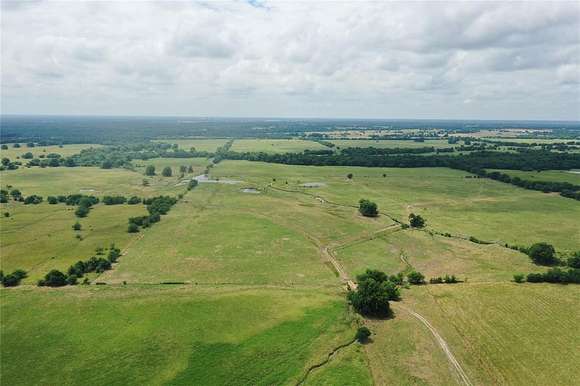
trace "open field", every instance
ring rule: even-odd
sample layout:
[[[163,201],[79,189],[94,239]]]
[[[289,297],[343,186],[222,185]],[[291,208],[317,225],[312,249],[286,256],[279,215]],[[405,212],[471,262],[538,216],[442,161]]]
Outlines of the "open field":
[[[177,144],[180,149],[185,150],[189,150],[193,147],[198,151],[203,151],[212,152],[216,151],[218,147],[223,146],[229,139],[211,139],[197,138],[195,139],[161,139],[153,141],[173,144]]]
[[[194,384],[203,385],[247,384],[258,385],[294,385],[308,366],[318,362],[334,347],[351,339],[354,333],[342,300],[335,295],[311,291],[293,291],[270,289],[198,289],[190,287],[82,287],[51,290],[21,289],[3,291],[1,330],[2,337],[3,379],[10,379],[10,385],[48,384],[84,384],[89,380],[92,385]],[[359,384],[369,384],[368,378]]]
[[[47,155],[53,153],[59,154],[64,157],[70,156],[74,154],[78,154],[82,149],[94,148],[102,146],[97,144],[74,144],[58,146],[44,146],[26,147],[26,144],[21,144],[21,148],[14,148],[12,144],[8,144],[8,149],[4,150],[0,150],[0,158],[6,157],[13,161],[24,154],[29,152],[33,154],[35,158],[39,157],[41,155]],[[23,159],[22,161],[28,161]]]
[[[236,139],[231,148],[232,151],[241,152],[255,152],[276,153],[297,152],[301,152],[305,150],[324,150],[328,148],[316,142],[297,139]]]
[[[244,175],[248,181],[266,183],[276,178],[275,186],[298,191],[296,195],[307,193],[340,204],[356,206],[361,197],[377,202],[380,210],[390,214],[403,221],[407,221],[408,214],[412,212],[424,216],[428,226],[436,230],[466,237],[474,236],[479,239],[504,243],[530,245],[539,241],[548,241],[563,250],[577,250],[580,246],[580,230],[576,219],[580,217],[580,206],[574,201],[556,195],[522,189],[511,185],[487,179],[465,178],[469,173],[445,168],[410,168],[406,169],[386,168],[293,166],[242,161],[224,161],[211,173],[221,177]],[[302,184],[315,182],[325,184],[316,188],[305,188]],[[345,178],[348,173],[354,173],[352,181]]]
[[[488,172],[498,171],[502,173],[507,174],[512,177],[518,177],[525,180],[534,181],[564,182],[566,182],[577,185],[580,185],[580,171],[553,170],[547,171],[535,172],[537,171],[521,171],[517,170],[495,169],[489,169]]]
[[[340,148],[358,147],[365,148],[363,147],[386,148],[419,148],[423,147],[448,148],[458,145],[449,144],[446,139],[438,140],[437,139],[431,140],[426,140],[423,142],[416,142],[412,140],[369,140],[329,140]]]
[[[167,178],[159,176],[146,177],[141,173],[123,169],[102,169],[94,167],[82,167],[68,168],[64,167],[52,168],[34,168],[20,168],[16,170],[2,172],[2,188],[5,189],[9,185],[20,190],[23,195],[37,194],[45,198],[49,195],[85,194],[98,196],[109,195],[121,195],[130,196],[135,195],[144,197],[183,191],[182,187],[178,188],[174,185],[179,182],[177,176]],[[145,178],[149,181],[149,186],[142,186]]]
[[[1,255],[0,260],[2,268],[6,273],[18,269],[25,269],[29,274],[28,283],[34,283],[52,269],[66,270],[70,265],[80,260],[86,260],[95,254],[95,249],[99,247],[107,248],[112,243],[123,250],[137,235],[127,233],[128,218],[148,213],[143,205],[122,205],[108,206],[101,204],[95,205],[86,218],[78,219],[74,214],[76,207],[63,204],[51,205],[44,202],[38,205],[2,204],[2,212],[10,212],[10,218],[2,216],[0,220]],[[73,231],[72,226],[78,220],[82,227],[82,231]],[[76,238],[77,233],[82,236],[82,240]]]

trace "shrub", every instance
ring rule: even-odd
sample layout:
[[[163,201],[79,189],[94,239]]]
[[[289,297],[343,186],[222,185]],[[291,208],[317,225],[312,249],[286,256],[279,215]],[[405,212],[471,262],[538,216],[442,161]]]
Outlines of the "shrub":
[[[154,176],[155,174],[155,166],[151,165],[148,165],[145,170],[145,175],[150,176]],[[145,181],[147,180],[142,180]]]
[[[89,207],[85,206],[79,206],[75,212],[75,215],[80,218],[83,218],[87,216],[90,210]]]
[[[523,283],[525,280],[525,275],[523,274],[515,274],[513,277],[515,283]]]
[[[544,282],[544,278],[542,274],[540,273],[529,273],[526,278],[527,282],[535,283]]]
[[[359,343],[363,343],[367,342],[369,337],[371,336],[371,331],[365,326],[363,326],[358,328],[356,334],[355,333],[355,338]]]
[[[195,188],[198,184],[198,181],[194,179],[191,179],[188,184],[187,190],[191,190]]]
[[[130,222],[128,226],[128,233],[135,233],[139,232],[139,226],[133,222]]]
[[[573,256],[567,259],[567,264],[569,267],[576,268],[580,268],[580,252],[576,252]]]
[[[172,171],[171,167],[167,166],[162,170],[162,176],[167,177],[171,177],[172,175]]]
[[[376,203],[370,201],[365,199],[361,199],[359,202],[359,210],[360,214],[366,217],[376,217],[378,214],[378,208],[376,204]]]
[[[430,284],[442,284],[443,282],[443,278],[441,277],[433,277],[435,278],[430,278],[429,281]]]
[[[407,279],[410,284],[416,285],[420,285],[425,283],[424,279],[424,275],[422,273],[415,271],[411,272],[407,274]]]
[[[132,196],[127,202],[129,205],[133,205],[141,203],[141,198],[140,198],[136,196]]]
[[[72,227],[72,229],[76,231],[80,231],[82,228],[81,224],[77,221]]]
[[[0,276],[0,280],[3,286],[6,287],[12,287],[17,286],[20,284],[21,280],[27,277],[27,272],[23,270],[19,269],[18,269],[11,273],[12,274],[4,275],[3,272]]]
[[[58,204],[58,200],[57,197],[52,196],[48,196],[47,198],[47,202],[52,205]]]

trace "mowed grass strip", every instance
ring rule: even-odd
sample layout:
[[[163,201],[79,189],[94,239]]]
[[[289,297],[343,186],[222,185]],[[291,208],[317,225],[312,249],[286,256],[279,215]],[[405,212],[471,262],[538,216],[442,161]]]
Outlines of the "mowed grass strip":
[[[79,287],[59,289],[24,289],[2,290],[1,348],[2,376],[13,385],[47,384],[72,385],[84,384],[99,385],[160,385],[164,384],[213,385],[249,384],[256,385],[294,385],[309,365],[319,362],[333,347],[349,340],[354,333],[342,298],[318,292],[272,290],[214,289],[205,291],[187,287]]]
[[[128,218],[148,214],[143,204],[107,206],[100,204],[93,207],[86,218],[78,219],[74,214],[76,207],[62,204],[50,205],[46,202],[36,205],[25,205],[11,202],[10,204],[2,204],[1,210],[9,212],[11,217],[0,217],[0,244],[1,254],[0,259],[3,271],[10,272],[15,269],[23,269],[29,272],[29,278],[24,281],[28,283],[34,283],[52,269],[66,270],[69,266],[79,260],[86,260],[95,254],[95,249],[99,247],[108,248],[112,242],[123,250],[137,235],[127,233]],[[71,228],[77,221],[82,225],[82,231],[75,231]],[[82,239],[76,238],[77,233]]]

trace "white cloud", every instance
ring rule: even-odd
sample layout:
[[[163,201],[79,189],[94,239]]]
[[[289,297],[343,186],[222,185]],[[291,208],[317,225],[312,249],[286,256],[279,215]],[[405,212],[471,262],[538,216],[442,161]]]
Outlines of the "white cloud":
[[[16,2],[11,0],[2,2],[2,111],[8,113],[165,114],[255,116],[321,116],[471,118],[580,119],[580,3],[515,3],[279,2],[275,1],[229,2]]]

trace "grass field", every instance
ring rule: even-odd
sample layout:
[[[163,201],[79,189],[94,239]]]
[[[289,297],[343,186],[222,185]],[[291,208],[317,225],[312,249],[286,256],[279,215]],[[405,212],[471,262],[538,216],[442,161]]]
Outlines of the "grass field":
[[[29,274],[28,283],[34,283],[52,269],[66,270],[69,266],[79,260],[86,260],[95,254],[95,249],[99,247],[107,248],[112,243],[123,250],[136,235],[127,233],[128,218],[148,213],[143,205],[122,205],[108,206],[100,204],[95,206],[86,218],[77,219],[74,213],[76,207],[62,204],[52,205],[45,203],[35,205],[11,204],[8,208],[6,204],[2,204],[2,212],[9,211],[10,218],[2,216],[0,222],[1,253],[0,262],[3,270],[8,273],[16,269],[25,269]],[[78,219],[83,229],[77,232],[71,228]],[[77,233],[82,236],[82,241],[76,238]]]
[[[134,160],[133,163],[137,172],[144,174],[146,166],[151,165],[155,166],[157,175],[160,175],[164,167],[171,167],[174,176],[178,176],[180,166],[192,167],[194,176],[202,174],[205,169],[211,162],[211,161],[205,158],[155,158],[147,160]]]
[[[410,212],[425,216],[428,226],[442,232],[503,243],[530,245],[540,241],[548,241],[563,250],[577,250],[580,246],[580,230],[576,219],[580,217],[580,206],[574,201],[556,195],[522,189],[511,185],[487,179],[468,179],[465,172],[443,168],[424,168],[412,169],[347,167],[292,166],[242,161],[224,161],[212,173],[221,177],[239,175],[244,175],[246,180],[256,183],[267,183],[276,178],[275,186],[309,193],[340,204],[356,205],[362,197],[377,202],[380,210],[388,213],[405,222]],[[320,188],[304,188],[302,184],[311,182],[324,183]],[[348,173],[354,173],[352,181],[345,178]]]
[[[518,177],[525,180],[534,181],[564,182],[573,183],[571,184],[580,185],[580,171],[553,170],[547,171],[535,172],[537,171],[526,171],[498,169],[489,169],[488,172],[497,171],[507,174],[512,177]]]
[[[296,139],[236,139],[231,148],[232,151],[241,152],[255,152],[276,153],[297,152],[301,152],[305,150],[323,150],[328,148],[316,142]]]
[[[26,286],[0,290],[0,325],[2,377],[14,385],[42,384],[149,385],[296,385],[310,367],[322,362],[334,348],[351,340],[357,325],[344,300],[343,284],[323,253],[328,246],[351,277],[371,267],[394,273],[413,267],[428,277],[453,274],[468,282],[452,285],[429,285],[402,289],[402,302],[393,305],[394,317],[385,320],[369,319],[363,321],[374,333],[367,345],[355,343],[338,351],[325,365],[311,372],[304,385],[448,385],[457,383],[446,357],[427,328],[400,306],[422,313],[440,332],[474,384],[567,385],[578,378],[579,347],[580,293],[577,286],[511,284],[512,274],[545,270],[531,264],[527,256],[499,245],[479,245],[464,239],[429,234],[433,230],[494,241],[528,245],[537,241],[548,241],[561,250],[580,250],[580,208],[575,201],[490,180],[465,178],[465,172],[442,168],[409,169],[293,166],[240,161],[223,161],[211,169],[210,177],[239,183],[202,183],[183,197],[159,223],[134,235],[126,232],[128,217],[145,213],[144,205],[95,206],[87,218],[81,219],[83,240],[79,241],[71,227],[75,220],[73,206],[1,204],[12,216],[0,219],[1,265],[5,272],[19,267],[30,271],[29,285],[52,268],[64,269],[77,260],[91,257],[96,247],[107,247],[112,241],[126,251],[114,268],[98,277],[98,281],[109,284],[51,289]],[[31,168],[2,173],[2,188],[9,184],[28,194],[116,194],[145,196],[184,193],[178,177],[143,176],[145,165],[155,165],[159,173],[164,166],[192,165],[196,176],[208,165],[208,159],[159,159],[134,162],[136,171],[92,168]],[[427,219],[427,230],[400,229],[386,214],[405,222],[410,212],[420,213]],[[360,198],[375,200],[383,214],[376,218],[361,217],[356,208]],[[244,188],[254,188],[254,193],[243,193]]]
[[[332,294],[270,289],[199,289],[188,287],[127,287],[114,288],[82,287],[54,290],[4,290],[2,294],[2,376],[13,385],[45,384],[140,385],[182,384],[209,385],[241,384],[264,385],[293,385],[309,366],[318,362],[334,347],[351,339],[354,331],[341,299]]]
[[[82,193],[83,194],[101,196],[105,195],[146,196],[151,196],[163,193],[170,193],[183,190],[183,187],[176,187],[178,176],[167,178],[159,176],[151,177],[146,177],[141,173],[123,169],[103,169],[92,167],[85,167],[67,168],[63,167],[53,168],[35,168],[20,168],[16,170],[2,172],[1,177],[3,190],[9,185],[20,190],[25,195],[37,194],[45,198],[49,195],[62,195]],[[143,186],[143,179],[149,180],[149,186]]]
[[[97,144],[75,144],[59,146],[37,146],[29,148],[23,143],[20,148],[14,148],[12,144],[8,144],[8,149],[4,150],[0,150],[0,158],[6,157],[13,161],[24,154],[29,152],[33,154],[35,158],[41,155],[45,155],[53,153],[59,154],[64,157],[65,157],[80,153],[81,150],[93,147],[94,148],[102,146]],[[23,162],[28,160],[22,159]]]
[[[218,147],[223,146],[229,139],[209,139],[197,138],[195,139],[161,139],[153,141],[173,144],[177,144],[180,149],[185,150],[189,150],[193,147],[198,151],[203,151],[212,152],[216,151]]]
[[[407,293],[405,303],[409,304],[428,319],[445,337],[473,380],[478,384],[541,385],[574,385],[580,374],[577,364],[580,360],[580,354],[577,349],[580,344],[580,335],[576,332],[580,315],[580,287],[572,285],[490,283],[424,286]]]

